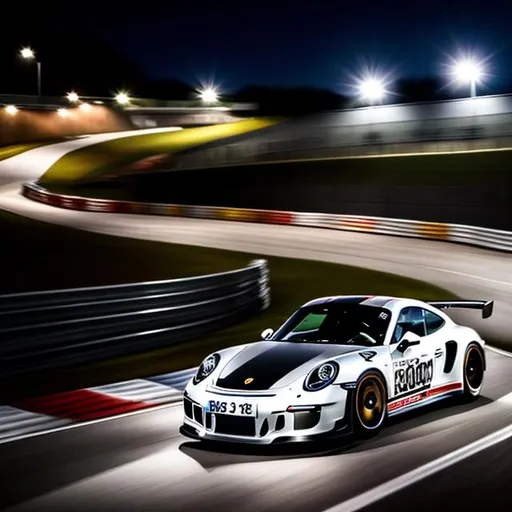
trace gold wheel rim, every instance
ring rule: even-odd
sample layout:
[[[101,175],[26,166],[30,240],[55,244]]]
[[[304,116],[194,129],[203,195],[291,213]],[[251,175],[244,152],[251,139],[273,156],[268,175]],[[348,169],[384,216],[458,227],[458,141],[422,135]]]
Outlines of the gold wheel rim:
[[[361,381],[358,387],[358,391],[356,397],[356,411],[360,422],[363,427],[369,430],[377,428],[382,421],[385,409],[383,388],[382,384],[378,378],[373,376],[367,376]]]

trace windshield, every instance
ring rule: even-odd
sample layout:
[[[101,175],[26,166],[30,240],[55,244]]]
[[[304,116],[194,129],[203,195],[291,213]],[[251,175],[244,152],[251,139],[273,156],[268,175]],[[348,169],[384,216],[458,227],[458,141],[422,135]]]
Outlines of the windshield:
[[[367,346],[382,345],[390,322],[391,313],[388,309],[356,304],[333,303],[326,305],[320,305],[301,308],[275,333],[272,339],[282,341],[311,342],[320,342],[345,345],[349,344]]]

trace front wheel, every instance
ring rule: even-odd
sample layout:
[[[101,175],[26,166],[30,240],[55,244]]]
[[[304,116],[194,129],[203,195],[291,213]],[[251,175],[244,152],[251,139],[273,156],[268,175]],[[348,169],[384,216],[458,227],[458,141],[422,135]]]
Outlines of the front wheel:
[[[464,398],[469,400],[473,400],[479,396],[482,387],[484,375],[484,358],[482,350],[476,343],[471,343],[467,348],[463,364],[463,380],[464,386],[463,390]]]
[[[368,372],[362,376],[357,385],[354,396],[353,414],[354,424],[354,430],[356,435],[369,436],[377,434],[381,429],[386,417],[387,409],[387,398],[386,387],[383,379],[377,372]]]

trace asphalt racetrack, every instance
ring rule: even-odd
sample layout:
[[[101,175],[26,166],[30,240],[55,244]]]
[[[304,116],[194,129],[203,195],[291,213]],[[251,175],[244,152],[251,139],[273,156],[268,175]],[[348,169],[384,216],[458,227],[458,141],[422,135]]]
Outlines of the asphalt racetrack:
[[[371,510],[453,510],[454,505],[467,510],[484,510],[486,492],[491,506],[496,496],[505,496],[510,478],[510,439],[500,443],[486,442],[485,449],[439,472],[397,489],[391,496],[385,496],[388,482],[495,432],[512,424],[512,357],[487,350],[488,368],[482,397],[470,406],[445,402],[396,418],[377,438],[361,443],[271,449],[226,447],[223,452],[186,439],[178,433],[182,411],[178,405],[0,445],[1,509],[34,511],[194,510],[277,511],[289,510],[314,512],[329,509],[338,512],[367,508]],[[496,300],[494,317],[485,321],[478,318],[478,312],[470,312],[463,317],[488,337],[505,344],[512,339],[510,328],[512,316],[512,257],[508,254],[439,242],[307,228],[214,221],[76,212],[48,207],[23,199],[15,189],[0,196],[0,208],[31,217],[102,233],[246,251],[254,253],[330,261],[377,269],[433,282],[467,298]],[[492,485],[480,488],[480,504],[474,495],[479,478]],[[505,499],[492,510],[510,510]]]
[[[178,433],[182,412],[180,404],[148,412],[0,445],[0,474],[3,490],[0,496],[0,508],[11,511],[88,511],[141,510],[164,511],[187,510],[279,511],[316,512],[332,507],[485,436],[511,423],[512,409],[510,375],[512,359],[488,351],[489,371],[483,396],[470,406],[448,402],[397,418],[377,437],[366,442],[305,447],[253,448],[226,446],[222,451],[184,438]],[[463,463],[453,467],[457,472],[450,488],[417,484],[415,500],[421,504],[431,503],[430,509],[447,510],[446,491],[452,498],[458,484],[467,485],[467,472],[479,475],[477,467]],[[393,510],[411,510],[409,502],[399,499],[400,493],[384,499]],[[504,465],[487,464],[485,477],[497,486],[500,481],[495,475]],[[501,478],[502,492],[507,491],[509,471]],[[445,498],[436,504],[436,492],[444,492]],[[475,457],[485,457],[486,450]],[[460,496],[460,507],[464,502],[464,496]],[[373,509],[380,510],[378,501]]]

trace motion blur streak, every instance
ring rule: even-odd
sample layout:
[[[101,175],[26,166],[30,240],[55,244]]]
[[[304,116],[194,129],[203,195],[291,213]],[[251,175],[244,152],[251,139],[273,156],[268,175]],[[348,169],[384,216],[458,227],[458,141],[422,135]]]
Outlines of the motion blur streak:
[[[489,374],[482,396],[475,404],[441,404],[393,420],[379,436],[366,442],[305,447],[276,447],[271,449],[234,447],[203,447],[180,436],[178,430],[183,413],[180,405],[107,421],[0,446],[0,474],[5,490],[0,496],[0,508],[12,511],[50,510],[56,512],[71,510],[82,511],[132,510],[133,504],[152,511],[169,510],[210,511],[215,508],[248,512],[293,510],[299,512],[317,512],[336,505],[392,480],[500,430],[512,423],[512,405],[508,400],[498,401],[512,392],[512,385],[507,377],[512,369],[511,360],[488,351]]]
[[[0,508],[12,511],[88,511],[133,510],[134,506],[149,510],[236,510],[241,512],[272,511],[316,512],[336,506],[512,424],[511,382],[512,358],[487,350],[488,371],[481,398],[472,404],[441,403],[394,419],[378,437],[364,442],[345,445],[257,448],[200,446],[178,435],[182,414],[182,406],[169,407],[0,445],[0,479],[5,490],[0,495]],[[473,312],[454,315],[477,328],[489,339],[510,347],[509,327],[512,316],[512,288],[502,281],[512,275],[512,262],[509,254],[439,242],[281,225],[263,225],[221,221],[78,212],[54,208],[27,200],[15,190],[0,196],[0,207],[25,216],[100,233],[249,252],[260,256],[271,255],[327,261],[360,266],[425,280],[442,286],[461,296],[495,301],[495,315],[484,322]],[[406,503],[399,503],[393,510],[408,508]]]
[[[512,424],[500,430],[433,461],[364,493],[327,510],[324,512],[350,512],[359,510],[384,498],[402,489],[428,477],[470,457],[484,450],[509,439],[512,435]],[[509,394],[501,399],[506,401],[512,394]]]
[[[462,297],[481,298],[495,301],[495,313],[490,321],[481,319],[473,312],[453,313],[454,318],[464,321],[478,329],[490,340],[499,341],[504,347],[511,342],[508,330],[509,320],[512,316],[512,289],[506,281],[512,273],[512,259],[509,254],[483,249],[426,240],[294,226],[251,224],[229,221],[148,216],[139,215],[70,211],[56,208],[31,201],[19,195],[18,189],[0,195],[0,208],[32,218],[105,234],[247,252],[261,256],[269,255],[327,261],[389,272],[427,281],[446,288]]]
[[[50,167],[58,160],[70,152],[94,144],[126,137],[137,136],[145,134],[175,131],[182,129],[179,127],[166,127],[164,128],[144,129],[82,136],[74,139],[33,149],[11,158],[4,160],[0,162],[0,186],[19,184],[20,181],[27,181],[36,180]]]
[[[498,400],[512,392],[512,359],[488,350],[488,371],[482,397],[475,404],[447,406],[443,404],[393,420],[380,436],[364,443],[333,447],[281,447],[268,450],[232,447],[209,449],[178,436],[182,406],[166,408],[11,443],[0,446],[0,477],[9,491],[0,495],[0,505],[15,511],[50,510],[131,510],[134,503],[147,505],[148,510],[211,510],[215,508],[244,511],[287,510],[316,512],[343,502],[497,431],[512,422],[512,404],[507,400]],[[495,316],[483,322],[473,311],[463,318],[480,329],[491,339],[496,338],[506,344],[512,310],[512,289],[501,281],[511,275],[510,255],[446,243],[299,227],[188,219],[77,212],[58,209],[24,199],[16,192],[0,197],[0,207],[31,217],[102,233],[245,251],[256,254],[308,258],[378,269],[434,282],[463,296],[496,300]]]

